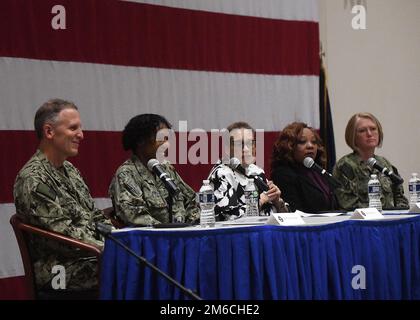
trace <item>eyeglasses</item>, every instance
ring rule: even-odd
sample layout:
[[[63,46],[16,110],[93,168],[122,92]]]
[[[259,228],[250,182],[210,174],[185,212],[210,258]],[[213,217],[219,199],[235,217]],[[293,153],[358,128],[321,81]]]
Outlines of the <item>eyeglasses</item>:
[[[254,148],[256,144],[256,140],[249,140],[245,141],[241,140],[230,140],[230,146],[236,149],[242,149],[246,146],[249,149]]]

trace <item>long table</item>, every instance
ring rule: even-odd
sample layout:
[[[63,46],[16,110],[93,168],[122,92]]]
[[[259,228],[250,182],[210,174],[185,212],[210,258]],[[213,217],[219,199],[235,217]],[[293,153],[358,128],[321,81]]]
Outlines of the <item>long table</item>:
[[[389,216],[386,220],[370,221],[350,220],[346,217],[338,217],[330,223],[313,223],[308,226],[285,227],[269,225],[247,226],[223,226],[219,228],[205,229],[198,227],[183,229],[155,229],[139,228],[116,231],[113,235],[139,254],[184,285],[193,290],[204,299],[246,300],[251,299],[420,299],[420,216],[403,217]],[[102,261],[101,290],[101,299],[188,299],[181,291],[151,269],[138,264],[136,260],[111,240],[107,238]]]

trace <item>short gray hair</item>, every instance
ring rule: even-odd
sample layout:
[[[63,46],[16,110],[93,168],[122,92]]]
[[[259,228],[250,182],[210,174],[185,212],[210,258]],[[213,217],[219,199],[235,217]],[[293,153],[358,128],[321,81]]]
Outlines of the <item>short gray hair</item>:
[[[57,120],[58,114],[63,110],[68,108],[78,110],[77,106],[72,102],[60,99],[51,99],[43,104],[37,111],[35,115],[34,124],[36,135],[40,141],[43,137],[43,128],[44,124],[48,122],[51,123],[55,123]]]

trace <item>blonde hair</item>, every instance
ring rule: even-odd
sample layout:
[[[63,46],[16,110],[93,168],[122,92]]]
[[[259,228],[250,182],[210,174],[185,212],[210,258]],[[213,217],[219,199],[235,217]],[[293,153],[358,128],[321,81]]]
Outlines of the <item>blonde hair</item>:
[[[346,127],[345,134],[345,140],[347,144],[352,150],[357,151],[358,149],[356,145],[355,146],[356,132],[356,125],[357,121],[361,118],[369,119],[374,122],[377,127],[379,135],[379,138],[378,147],[382,147],[383,137],[383,132],[381,124],[377,118],[373,115],[371,113],[365,112],[360,112],[362,113],[357,113],[352,116],[348,122]]]

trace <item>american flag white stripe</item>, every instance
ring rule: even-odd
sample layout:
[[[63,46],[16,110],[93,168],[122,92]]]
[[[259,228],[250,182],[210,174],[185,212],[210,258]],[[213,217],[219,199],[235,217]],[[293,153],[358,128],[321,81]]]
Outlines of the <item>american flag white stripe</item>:
[[[319,21],[319,13],[318,0],[230,0],[213,0],[209,1],[197,0],[123,0],[125,1],[158,5],[179,8],[231,14],[258,17],[276,19],[304,21]]]
[[[306,122],[315,127],[319,127],[319,111],[317,107],[319,92],[319,76],[284,76],[177,70],[137,67],[130,67],[85,63],[49,61],[29,59],[0,57],[0,95],[2,99],[2,112],[8,116],[0,118],[0,130],[33,130],[33,116],[37,108],[45,101],[45,97],[59,97],[73,101],[79,106],[84,129],[100,131],[121,131],[129,119],[135,114],[152,112],[165,115],[176,128],[179,120],[188,121],[189,129],[200,128],[205,130],[225,128],[229,124],[240,119],[249,121],[254,127],[268,131],[278,131],[288,123],[298,120]]]

